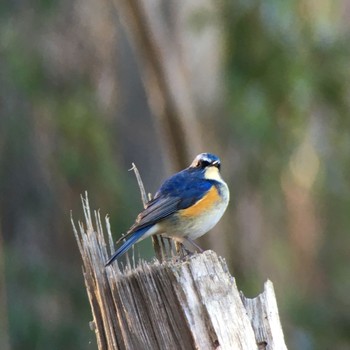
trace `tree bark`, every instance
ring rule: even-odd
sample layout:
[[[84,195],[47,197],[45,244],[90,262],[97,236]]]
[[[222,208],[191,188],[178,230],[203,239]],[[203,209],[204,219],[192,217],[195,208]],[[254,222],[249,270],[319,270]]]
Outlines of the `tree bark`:
[[[83,200],[86,226],[79,222],[79,233],[72,221],[75,234],[83,262],[83,274],[93,316],[91,327],[95,332],[99,349],[186,349],[215,349],[226,350],[255,349],[282,350],[286,348],[278,314],[278,310],[272,283],[267,280],[263,294],[253,299],[248,299],[238,291],[235,280],[230,274],[223,258],[217,256],[215,252],[209,251],[182,259],[175,257],[161,263],[157,260],[149,263],[143,261],[135,263],[134,259],[128,260],[126,266],[119,266],[116,262],[109,267],[104,266],[109,256],[99,212],[94,212],[96,229],[94,228],[87,197]],[[107,235],[111,252],[115,250],[107,217],[106,219]]]

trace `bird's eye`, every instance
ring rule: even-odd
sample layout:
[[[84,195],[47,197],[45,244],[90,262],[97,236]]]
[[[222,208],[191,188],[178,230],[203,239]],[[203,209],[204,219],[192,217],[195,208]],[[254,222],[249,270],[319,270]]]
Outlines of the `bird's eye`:
[[[210,162],[204,160],[200,160],[197,165],[199,168],[203,168],[203,169],[211,164],[210,163]]]

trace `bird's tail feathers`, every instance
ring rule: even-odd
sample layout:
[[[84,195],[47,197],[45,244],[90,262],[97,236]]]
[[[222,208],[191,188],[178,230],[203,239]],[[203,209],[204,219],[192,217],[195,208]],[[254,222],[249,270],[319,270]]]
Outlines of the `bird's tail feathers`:
[[[139,230],[130,235],[130,236],[116,251],[112,256],[106,263],[105,266],[106,266],[110,265],[113,261],[124,254],[127,250],[131,248],[131,246],[139,240],[145,233],[149,228],[150,227],[146,227],[144,228]]]

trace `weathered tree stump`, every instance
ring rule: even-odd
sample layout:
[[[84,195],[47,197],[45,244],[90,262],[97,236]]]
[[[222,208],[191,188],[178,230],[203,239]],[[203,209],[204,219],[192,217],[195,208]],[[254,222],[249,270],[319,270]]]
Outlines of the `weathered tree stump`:
[[[151,263],[133,261],[121,269],[116,263],[106,268],[104,264],[114,249],[108,218],[106,220],[110,252],[108,254],[99,212],[94,212],[96,228],[95,230],[87,198],[84,200],[85,228],[83,223],[79,223],[79,233],[72,221],[83,263],[83,274],[93,316],[91,327],[95,332],[99,349],[133,349],[137,350],[150,349],[218,349],[222,350],[257,349],[281,350],[287,349],[285,344],[272,283],[267,281],[264,287],[264,292],[254,299],[245,298],[238,290],[234,279],[230,274],[224,259],[217,256],[215,252],[209,251],[183,259],[174,258],[164,262],[155,261]]]

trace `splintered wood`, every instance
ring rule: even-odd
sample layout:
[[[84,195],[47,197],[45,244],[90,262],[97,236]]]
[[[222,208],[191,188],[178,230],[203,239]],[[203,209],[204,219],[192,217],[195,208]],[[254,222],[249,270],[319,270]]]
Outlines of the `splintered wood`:
[[[117,262],[105,268],[105,263],[114,249],[108,217],[106,221],[109,251],[104,236],[99,212],[94,212],[95,229],[87,198],[83,200],[85,224],[79,222],[79,231],[71,220],[82,258],[85,283],[92,311],[93,319],[90,326],[95,332],[99,349],[165,350],[169,349],[213,349],[228,350],[253,349],[282,350],[287,349],[285,344],[272,283],[266,281],[264,293],[253,299],[245,298],[238,290],[234,278],[229,274],[226,262],[212,251],[196,254],[186,259],[180,260],[175,258],[161,263],[156,260],[151,263],[131,261],[122,269]]]

